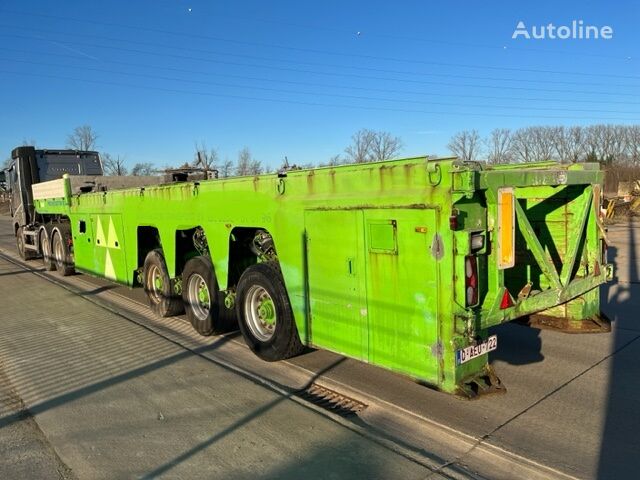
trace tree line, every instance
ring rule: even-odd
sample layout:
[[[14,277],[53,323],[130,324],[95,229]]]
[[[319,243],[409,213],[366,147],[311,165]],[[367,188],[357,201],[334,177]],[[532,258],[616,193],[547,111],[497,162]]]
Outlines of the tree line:
[[[101,152],[101,157],[105,174],[114,176],[135,175],[153,175],[176,169],[199,169],[207,171],[217,171],[219,178],[225,178],[235,176],[257,175],[263,173],[268,173],[272,170],[253,155],[248,147],[242,148],[238,153],[235,161],[225,157],[222,161],[216,148],[208,148],[203,140],[195,143],[194,155],[191,162],[187,161],[180,165],[159,167],[151,163],[145,162],[136,163],[129,169],[124,155]],[[316,165],[312,163],[290,164],[286,156],[281,168],[295,169],[377,161],[390,159],[398,156],[403,146],[402,139],[387,132],[367,129],[361,129],[351,137],[351,142],[341,154],[334,155],[325,162]],[[96,150],[99,136],[90,125],[83,125],[75,128],[67,138],[66,147],[75,150]],[[35,140],[23,140],[23,145],[35,146]],[[7,166],[11,160],[9,157],[5,162]]]
[[[317,164],[310,163],[290,164],[287,158],[283,161],[282,168],[297,169],[337,165],[352,163],[363,163],[390,159],[396,157],[401,151],[403,145],[401,139],[387,132],[367,129],[361,129],[351,137],[351,144],[347,146],[342,154],[334,155],[325,162]],[[261,161],[255,158],[247,147],[240,150],[235,163],[226,158],[221,162],[216,148],[207,148],[205,141],[195,145],[195,157],[192,166],[201,168],[205,170],[216,170],[221,178],[233,176],[254,175],[270,172],[268,168],[263,165]]]
[[[456,133],[449,141],[448,148],[452,154],[466,161],[484,161],[497,164],[554,160],[566,163],[589,161],[599,162],[609,166],[613,165],[640,166],[640,125],[595,124],[588,126],[531,126],[513,130],[504,128],[497,128],[490,132],[488,136],[482,137],[477,130],[466,130]]]
[[[466,161],[484,161],[497,164],[554,160],[567,163],[587,161],[596,161],[607,165],[640,166],[640,125],[595,124],[588,126],[533,126],[516,129],[496,128],[483,138],[477,130],[463,130],[452,136],[447,146],[452,154]],[[294,169],[380,161],[397,157],[402,152],[403,144],[401,138],[384,131],[361,129],[352,135],[350,144],[340,153],[319,164],[305,163],[290,165],[286,157],[282,167]],[[216,148],[208,148],[205,142],[195,142],[193,160],[182,163],[176,168],[192,168],[218,172],[220,178],[268,173],[271,169],[254,156],[248,147],[241,148],[234,161],[228,158],[221,159]],[[155,175],[177,167],[171,166],[158,167],[148,162],[135,163],[130,169],[127,165],[125,156],[102,152],[101,157],[106,175]],[[75,128],[67,138],[66,147],[78,150],[95,150],[99,136],[89,124]],[[35,140],[24,140],[23,145],[35,145]]]

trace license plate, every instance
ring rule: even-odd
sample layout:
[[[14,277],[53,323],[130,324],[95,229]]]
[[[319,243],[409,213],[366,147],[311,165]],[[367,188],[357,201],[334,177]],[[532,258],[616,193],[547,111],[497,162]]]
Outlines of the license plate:
[[[471,360],[496,349],[497,349],[497,335],[492,335],[482,342],[476,345],[469,346],[462,349],[456,351],[456,363],[459,365]]]

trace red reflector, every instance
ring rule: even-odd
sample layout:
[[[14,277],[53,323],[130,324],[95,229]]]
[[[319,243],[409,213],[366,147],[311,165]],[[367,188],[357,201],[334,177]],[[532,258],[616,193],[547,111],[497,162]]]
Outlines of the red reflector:
[[[500,309],[505,309],[513,306],[513,302],[509,293],[508,290],[505,289],[500,305]]]
[[[458,227],[458,219],[457,215],[453,214],[449,217],[450,230],[456,231]]]

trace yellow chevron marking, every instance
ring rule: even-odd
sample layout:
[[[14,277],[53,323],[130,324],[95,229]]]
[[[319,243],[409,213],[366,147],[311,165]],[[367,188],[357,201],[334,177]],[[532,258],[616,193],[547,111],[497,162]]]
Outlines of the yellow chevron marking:
[[[100,216],[96,216],[97,231],[96,232],[96,246],[101,247],[105,247],[105,249],[108,245],[105,236]]]
[[[109,220],[108,235],[107,240],[108,244],[107,244],[109,248],[114,248],[119,249],[120,247],[120,243],[118,240],[115,228],[112,217],[110,215]]]

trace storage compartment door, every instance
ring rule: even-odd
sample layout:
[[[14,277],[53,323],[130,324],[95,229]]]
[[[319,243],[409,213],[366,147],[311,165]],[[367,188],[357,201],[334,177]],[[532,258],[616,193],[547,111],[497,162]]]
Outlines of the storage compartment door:
[[[368,356],[366,292],[362,211],[350,210],[305,212],[306,245],[307,249],[307,272],[311,341],[313,345],[361,359],[366,360]]]
[[[441,348],[438,341],[438,321],[437,308],[438,286],[437,263],[432,247],[436,233],[435,211],[427,209],[373,209],[364,211],[364,225],[366,244],[368,316],[369,322],[369,358],[371,362],[423,378],[437,378]]]

